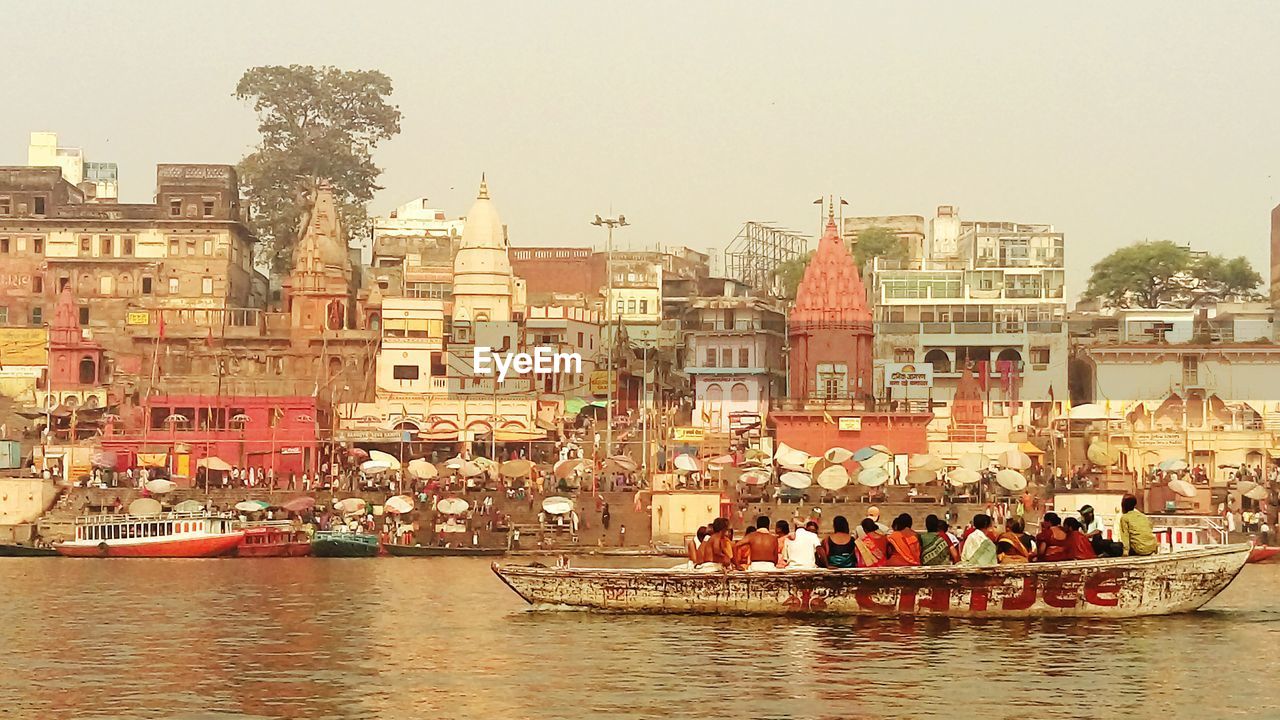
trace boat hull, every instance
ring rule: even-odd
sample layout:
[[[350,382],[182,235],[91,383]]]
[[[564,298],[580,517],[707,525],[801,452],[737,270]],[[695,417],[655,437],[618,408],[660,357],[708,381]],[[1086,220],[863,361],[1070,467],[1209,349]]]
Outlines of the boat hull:
[[[55,549],[59,554],[70,557],[115,558],[207,558],[227,556],[235,551],[243,536],[243,531],[224,534],[167,540],[117,543],[106,541],[95,544],[84,542],[56,544]]]
[[[376,536],[361,536],[365,538],[373,538],[374,542],[366,542],[350,537],[341,537],[342,534],[332,535],[318,534],[311,544],[311,554],[317,557],[337,557],[354,558],[375,557],[379,552],[380,546],[376,540]]]
[[[312,551],[312,544],[309,540],[275,544],[239,545],[234,553],[235,557],[244,558],[291,557],[300,557],[310,555]]]
[[[505,555],[506,551],[504,548],[474,548],[470,547],[452,548],[415,546],[396,544],[383,544],[389,555],[407,557],[456,557],[497,556]]]
[[[1121,558],[1060,563],[1040,563],[979,568],[959,566],[744,572],[638,569],[540,568],[493,565],[494,572],[525,601],[540,607],[572,607],[605,611],[645,613],[860,615],[978,617],[1129,617],[1195,611],[1223,590],[1240,571],[1249,555],[1249,545],[1235,545],[1139,558]]]
[[[1277,562],[1277,559],[1280,554],[1280,547],[1268,546],[1254,546],[1250,554],[1248,561],[1250,563],[1268,563]]]
[[[35,557],[58,556],[59,554],[55,549],[51,548],[12,544],[0,544],[0,557]]]

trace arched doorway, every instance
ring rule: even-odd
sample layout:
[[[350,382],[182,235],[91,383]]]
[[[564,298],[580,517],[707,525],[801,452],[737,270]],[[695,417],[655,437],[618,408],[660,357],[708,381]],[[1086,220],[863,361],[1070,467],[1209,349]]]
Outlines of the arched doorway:
[[[1017,363],[1021,363],[1022,357],[1017,349],[1007,348],[1000,351],[997,357],[997,362],[1006,361]]]
[[[85,385],[92,385],[97,384],[97,376],[96,365],[92,358],[86,357],[79,362],[78,383]]]
[[[950,358],[944,350],[938,349],[932,349],[927,352],[924,357],[924,362],[931,365],[935,374],[946,373],[950,373],[952,367]]]

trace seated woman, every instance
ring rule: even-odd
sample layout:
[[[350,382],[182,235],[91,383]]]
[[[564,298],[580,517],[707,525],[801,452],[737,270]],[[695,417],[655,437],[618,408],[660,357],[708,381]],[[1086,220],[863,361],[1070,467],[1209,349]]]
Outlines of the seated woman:
[[[886,563],[887,557],[888,540],[886,535],[880,531],[877,522],[869,517],[862,520],[861,525],[864,535],[855,541],[856,563],[858,567],[877,567],[882,566]]]
[[[1089,537],[1083,532],[1081,523],[1075,517],[1069,517],[1063,521],[1063,528],[1066,537],[1065,546],[1067,556],[1063,559],[1076,560],[1094,559],[1097,557]]]
[[[946,531],[946,524],[934,514],[929,514],[925,520],[926,532],[919,534],[921,549],[921,565],[947,565],[956,562],[959,558],[959,550],[958,546],[953,545]]]
[[[1061,525],[1060,517],[1055,512],[1048,512],[1043,515],[1041,529],[1035,538],[1037,546],[1036,560],[1043,562],[1052,562],[1070,559],[1067,546],[1067,536]]]
[[[819,556],[824,562],[826,568],[852,568],[857,566],[855,554],[855,540],[851,534],[848,520],[843,516],[836,516],[833,520],[833,532],[825,538],[822,545],[819,549]]]
[[[999,564],[1020,564],[1029,562],[1031,556],[1022,539],[1024,525],[1021,518],[1014,517],[1007,521],[1005,532],[1000,535],[997,540],[997,556]]]
[[[910,515],[906,513],[902,513],[894,519],[892,524],[893,532],[888,536],[887,541],[888,548],[886,566],[921,566],[921,544],[918,536],[912,528],[913,521]]]

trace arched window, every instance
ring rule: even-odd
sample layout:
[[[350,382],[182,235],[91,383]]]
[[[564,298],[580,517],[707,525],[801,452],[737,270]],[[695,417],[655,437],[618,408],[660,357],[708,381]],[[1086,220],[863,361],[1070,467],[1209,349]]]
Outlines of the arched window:
[[[133,279],[131,275],[127,274],[121,274],[118,280],[117,291],[118,296],[123,297],[131,297],[133,294]]]
[[[329,372],[330,378],[341,374],[342,370],[342,362],[340,358],[336,356],[332,356],[329,360]]]
[[[718,384],[712,384],[707,387],[704,397],[705,405],[712,406],[719,406],[723,401],[723,388]]]
[[[997,357],[997,362],[1002,361],[1010,361],[1016,363],[1021,363],[1022,358],[1019,352],[1016,349],[1008,348],[1001,351],[1000,352]]]
[[[334,330],[340,330],[345,328],[345,309],[344,305],[341,301],[335,300],[329,303],[327,310],[327,328]]]
[[[369,328],[375,331],[380,331],[381,323],[381,319],[379,313],[371,313],[369,317]]]
[[[79,384],[96,384],[96,366],[92,358],[86,357],[79,362]]]
[[[749,392],[746,384],[738,382],[732,385],[730,391],[730,400],[734,403],[745,403],[749,401]]]
[[[951,372],[951,360],[945,351],[940,349],[932,349],[927,352],[924,357],[924,362],[932,365],[934,373],[947,373]]]

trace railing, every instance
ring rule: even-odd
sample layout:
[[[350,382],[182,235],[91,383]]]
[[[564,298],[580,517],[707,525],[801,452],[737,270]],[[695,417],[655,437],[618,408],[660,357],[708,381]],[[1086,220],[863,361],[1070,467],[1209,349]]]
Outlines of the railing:
[[[783,332],[783,327],[775,324],[749,320],[740,320],[731,324],[722,322],[702,322],[684,323],[683,331],[724,332],[762,331]]]
[[[1040,322],[1002,321],[962,322],[879,322],[875,324],[876,334],[962,334],[969,335],[992,334],[1010,334],[1033,333],[1051,334],[1062,333],[1063,323],[1059,321]]]

